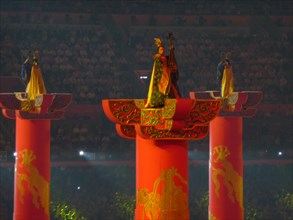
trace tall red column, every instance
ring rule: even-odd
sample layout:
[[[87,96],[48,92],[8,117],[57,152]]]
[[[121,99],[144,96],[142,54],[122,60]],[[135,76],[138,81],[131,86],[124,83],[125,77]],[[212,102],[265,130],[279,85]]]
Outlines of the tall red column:
[[[51,124],[50,120],[34,120],[22,119],[16,116],[16,154],[14,186],[14,219],[49,219],[50,189],[50,124]]]
[[[188,192],[188,140],[198,140],[204,138],[208,133],[208,124],[218,113],[220,109],[220,102],[216,100],[207,100],[203,101],[199,100],[181,99],[167,99],[164,108],[144,108],[145,100],[103,100],[103,105],[104,111],[110,120],[116,123],[116,129],[120,136],[127,138],[136,140],[136,200],[135,219],[139,220],[144,219],[161,219],[176,220],[180,219],[185,220],[189,219]]]
[[[216,117],[210,124],[210,139],[209,180],[209,212],[210,216],[214,216],[218,219],[229,220],[242,220],[244,216],[243,207],[243,169],[242,146],[242,117]]]
[[[71,101],[71,94],[46,94],[38,96],[38,103],[22,99],[24,94],[4,94],[0,94],[0,107],[3,108],[3,114],[8,118],[16,120],[16,155],[14,179],[14,209],[13,220],[46,220],[50,219],[50,132],[51,120],[57,120],[62,118],[64,113],[64,109]]]
[[[209,175],[209,219],[224,220],[244,220],[243,194],[243,160],[242,149],[243,151],[242,140],[243,136],[242,127],[243,117],[253,117],[256,112],[256,107],[262,98],[262,92],[258,92],[234,92],[230,94],[228,100],[222,100],[222,108],[218,116],[210,122],[210,144]],[[218,92],[208,91],[210,92],[194,92],[190,93],[191,98],[197,99],[195,98],[207,99],[214,98],[220,100]]]
[[[145,216],[151,219],[157,219],[160,215],[160,219],[189,219],[188,194],[188,144],[186,140],[154,140],[144,139],[137,134],[136,141],[136,174],[137,204],[135,212],[135,219],[143,219]],[[152,203],[152,206],[148,208],[148,203]]]

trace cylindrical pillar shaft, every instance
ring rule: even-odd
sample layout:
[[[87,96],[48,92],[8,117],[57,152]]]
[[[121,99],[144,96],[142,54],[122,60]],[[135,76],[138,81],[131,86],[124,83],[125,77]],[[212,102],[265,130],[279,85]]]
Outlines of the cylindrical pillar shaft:
[[[136,202],[135,219],[161,219],[176,220],[180,219],[184,220],[189,219],[188,196],[188,142],[185,140],[156,140],[144,139],[137,135],[136,138]]]
[[[244,216],[243,207],[243,169],[242,146],[242,117],[216,117],[210,124],[210,149],[209,172],[209,219],[226,220],[243,220]]]
[[[50,201],[50,120],[27,120],[16,117],[16,151],[17,155],[15,165],[14,192],[14,220],[43,220],[50,219],[49,207]]]

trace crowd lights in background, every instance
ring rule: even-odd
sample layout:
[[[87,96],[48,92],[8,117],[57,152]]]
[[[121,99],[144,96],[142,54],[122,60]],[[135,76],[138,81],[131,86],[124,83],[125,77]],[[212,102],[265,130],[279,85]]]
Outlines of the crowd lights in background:
[[[149,77],[146,75],[142,75],[141,74],[140,79],[147,79]]]
[[[78,153],[80,157],[83,157],[87,160],[95,160],[96,158],[96,153],[92,152],[88,152],[83,150],[80,150]]]
[[[207,157],[206,153],[202,152],[200,152],[188,151],[188,155],[189,159],[206,159]],[[97,159],[96,157],[96,153],[94,152],[87,152],[83,150],[80,150],[78,153],[79,156],[82,157],[83,157],[88,160],[93,160]],[[277,151],[275,155],[278,157],[284,156],[285,154],[285,152],[281,151]],[[17,152],[14,152],[13,155],[13,156],[16,160],[17,156]],[[3,159],[4,157],[2,154],[2,160],[0,158],[0,161],[5,161],[7,160],[7,158]],[[111,159],[112,155],[110,155],[109,154],[108,159]],[[266,154],[268,154],[268,150],[265,150]],[[104,157],[103,159],[105,159]],[[99,159],[99,156],[98,157]]]
[[[82,150],[80,150],[79,153],[80,156],[83,156],[84,155],[84,151]]]

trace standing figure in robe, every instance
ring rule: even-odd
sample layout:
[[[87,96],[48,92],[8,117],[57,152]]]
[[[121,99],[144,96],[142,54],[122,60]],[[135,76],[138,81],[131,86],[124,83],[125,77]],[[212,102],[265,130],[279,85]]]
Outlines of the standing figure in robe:
[[[168,67],[167,62],[167,58],[164,54],[164,47],[162,41],[158,38],[154,38],[155,42],[157,46],[158,50],[157,54],[154,55],[154,62],[151,77],[148,94],[147,102],[145,106],[146,107],[163,107],[165,103],[165,99],[169,97],[168,96],[170,89],[170,85],[171,81],[170,76],[170,70]]]
[[[221,97],[224,99],[227,99],[230,94],[234,91],[234,78],[232,69],[232,65],[230,60],[231,56],[231,53],[229,52],[225,54],[223,58],[220,62],[217,67],[217,79],[219,87],[221,93]]]
[[[27,85],[26,90],[27,95],[29,100],[35,100],[38,95],[41,94],[45,94],[46,92],[45,84],[44,83],[41,70],[38,61],[39,52],[37,51],[34,52],[33,63],[31,69],[30,79]]]
[[[31,58],[27,57],[22,65],[21,73],[21,77],[25,85],[27,86],[28,83],[30,79],[31,70],[32,66],[30,60],[30,59]]]
[[[172,33],[169,33],[168,37],[170,42],[170,54],[168,58],[168,66],[170,69],[171,86],[168,98],[180,98],[181,96],[181,95],[177,82],[179,78],[179,73],[174,51],[175,51],[175,48],[173,44],[174,37],[173,37]]]

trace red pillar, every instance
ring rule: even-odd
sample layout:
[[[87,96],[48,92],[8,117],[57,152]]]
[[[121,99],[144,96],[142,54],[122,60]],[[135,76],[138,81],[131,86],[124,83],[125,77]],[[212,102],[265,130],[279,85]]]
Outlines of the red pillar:
[[[226,220],[243,220],[244,216],[243,207],[243,169],[242,146],[242,117],[216,117],[210,124],[210,154],[209,167],[210,165],[209,174],[209,215],[211,219]]]
[[[14,211],[13,220],[46,220],[50,219],[50,135],[50,130],[51,120],[58,120],[63,117],[65,108],[70,104],[72,98],[72,94],[42,94],[37,97],[35,101],[27,101],[25,93],[0,93],[0,106],[5,117],[16,120],[16,154],[14,188]]]
[[[176,220],[180,219],[184,220],[189,219],[188,196],[188,142],[185,140],[156,140],[144,139],[137,134],[136,141],[136,193],[137,203],[135,213],[135,219],[161,219]]]
[[[222,100],[223,102],[221,110],[219,114],[210,124],[210,150],[209,173],[209,219],[224,220],[240,220],[244,219],[243,197],[243,178],[242,137],[242,122],[243,118],[251,118],[256,114],[257,106],[263,97],[263,93],[260,91],[245,91],[241,92],[234,92],[230,94],[227,100]],[[218,100],[221,100],[220,93],[219,91],[205,91],[201,92],[190,92],[190,97],[193,99],[209,100],[211,98]]]
[[[50,120],[36,120],[22,119],[16,116],[16,151],[17,155],[15,164],[14,193],[14,220],[38,220],[42,219],[43,220],[50,219],[49,205],[50,203],[50,131]]]

